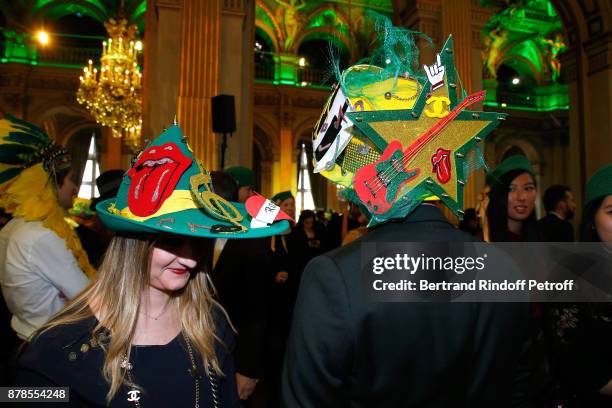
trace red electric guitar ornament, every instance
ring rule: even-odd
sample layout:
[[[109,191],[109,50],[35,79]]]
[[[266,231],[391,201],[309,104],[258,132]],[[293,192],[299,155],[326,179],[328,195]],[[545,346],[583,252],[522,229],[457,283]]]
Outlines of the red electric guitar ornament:
[[[468,96],[446,116],[440,120],[423,134],[403,152],[401,144],[398,140],[393,140],[386,148],[378,161],[360,168],[355,174],[354,181],[354,188],[362,203],[374,214],[384,214],[391,209],[401,188],[409,181],[418,176],[420,172],[419,168],[410,169],[406,168],[421,149],[432,141],[441,131],[465,109],[473,104],[484,100],[486,92],[480,91]],[[446,178],[443,173],[437,172],[438,177]]]

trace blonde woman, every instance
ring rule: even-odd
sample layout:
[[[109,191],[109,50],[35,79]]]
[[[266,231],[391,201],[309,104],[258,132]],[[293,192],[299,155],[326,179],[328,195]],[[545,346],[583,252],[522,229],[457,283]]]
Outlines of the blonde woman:
[[[240,405],[235,382],[234,364],[231,354],[234,334],[226,314],[214,299],[208,272],[212,254],[211,237],[240,238],[262,237],[281,232],[289,226],[286,222],[274,223],[267,227],[251,229],[244,206],[226,201],[212,192],[209,174],[192,157],[178,126],[172,126],[141,154],[124,178],[117,197],[97,204],[98,216],[107,227],[117,232],[92,283],[63,310],[37,332],[21,357],[17,383],[22,386],[66,386],[70,388],[70,405],[75,406],[151,407],[171,406],[184,407],[231,407]]]

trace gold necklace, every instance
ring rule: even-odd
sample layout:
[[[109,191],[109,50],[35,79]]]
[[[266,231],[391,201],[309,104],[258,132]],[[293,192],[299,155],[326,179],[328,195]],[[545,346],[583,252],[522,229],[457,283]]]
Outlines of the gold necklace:
[[[200,371],[197,366],[191,344],[184,332],[181,332],[184,340],[186,344],[189,357],[191,364],[191,368],[187,370],[194,379],[195,389],[195,408],[199,408],[200,391],[199,384],[201,377]],[[210,381],[213,404],[214,408],[220,408],[220,402],[218,392],[218,386],[216,377],[212,372],[212,367],[209,362],[208,367],[208,376]],[[125,369],[128,379],[131,384],[135,384],[131,374],[133,367],[126,355],[123,355],[121,362],[121,367]],[[140,392],[133,385],[131,391],[127,393],[131,396],[127,401],[134,402],[135,408],[141,408],[140,399],[138,395]]]
[[[161,313],[156,317],[154,317],[150,315],[143,310],[141,311],[145,316],[157,321],[168,309],[169,307],[170,301],[168,301],[166,305],[163,308]]]

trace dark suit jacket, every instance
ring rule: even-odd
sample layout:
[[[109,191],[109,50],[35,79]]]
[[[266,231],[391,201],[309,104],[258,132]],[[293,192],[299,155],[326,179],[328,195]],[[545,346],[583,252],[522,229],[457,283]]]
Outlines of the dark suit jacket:
[[[528,311],[526,304],[510,303],[448,303],[368,302],[362,282],[360,242],[384,242],[473,241],[472,237],[454,228],[433,205],[421,205],[401,223],[387,223],[351,244],[313,259],[304,272],[293,319],[282,379],[283,403],[285,407],[386,407],[503,408],[508,403],[515,365],[525,333]]]
[[[550,242],[572,242],[575,240],[574,235],[574,230],[572,225],[569,221],[560,219],[559,217],[549,212],[547,215],[538,221],[538,224],[543,241]]]
[[[262,373],[264,364],[267,335],[267,317],[268,313],[266,299],[269,283],[269,259],[267,252],[265,239],[234,240],[230,239],[226,243],[213,270],[212,278],[218,294],[219,301],[228,313],[231,320],[237,330],[235,356],[236,372],[251,378],[259,378]]]

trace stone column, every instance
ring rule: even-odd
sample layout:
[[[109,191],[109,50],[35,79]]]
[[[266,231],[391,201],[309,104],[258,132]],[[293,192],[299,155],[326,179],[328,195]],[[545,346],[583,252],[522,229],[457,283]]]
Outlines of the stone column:
[[[122,155],[122,139],[116,138],[112,136],[111,131],[109,127],[101,127],[100,130],[102,136],[101,139],[105,141],[105,154],[101,163],[101,172],[114,169],[127,169],[126,161]]]
[[[444,41],[451,33],[453,37],[454,55],[454,63],[461,80],[463,87],[468,94],[474,91],[473,80],[476,76],[473,70],[478,72],[478,78],[482,78],[482,65],[478,63],[475,67],[472,63],[478,61],[472,46],[472,38],[473,34],[472,25],[472,4],[471,0],[458,0],[454,1],[441,1],[442,10],[441,13],[442,18],[441,37],[441,41]],[[473,173],[468,179],[464,191],[464,208],[476,208],[478,195],[482,190],[484,183],[483,171],[480,170]],[[482,105],[472,107],[472,109],[482,109]],[[481,149],[485,148],[481,145]]]
[[[181,20],[181,7],[180,0],[147,0],[146,27],[143,55],[144,59],[143,82],[143,124],[142,135],[143,139],[152,140],[171,124],[178,111],[178,104]]]
[[[181,14],[180,27],[181,35],[178,106],[178,122],[187,137],[195,155],[204,162],[209,171],[217,168],[217,145],[215,136],[212,131],[211,98],[218,94],[220,41],[221,0],[184,0]]]
[[[434,44],[434,47],[426,47],[426,41],[418,40],[420,51],[420,65],[427,64],[435,61],[435,56],[450,33],[453,37],[455,66],[461,79],[462,84],[468,93],[483,89],[482,78],[482,60],[480,54],[480,30],[488,20],[490,12],[485,9],[473,5],[471,0],[442,1],[438,0],[395,0],[394,5],[395,14],[399,17],[396,23],[415,30],[420,31],[430,36]],[[482,190],[484,183],[484,172],[480,169],[470,177],[464,189],[464,208],[476,207],[479,192]],[[478,110],[482,110],[482,105],[477,105],[472,108]],[[486,146],[480,146],[484,152]]]
[[[485,49],[481,36],[482,30],[493,14],[491,10],[472,5],[470,25],[471,41],[470,47],[471,51],[471,74],[466,72],[465,75],[459,70],[464,86],[468,87],[463,76],[470,75],[472,93],[473,92],[487,89],[486,101],[496,101],[497,80],[493,79],[483,79],[484,66],[483,53]],[[474,172],[468,180],[464,193],[465,200],[464,205],[465,208],[477,208],[480,193],[484,190],[485,182],[485,173],[482,169]],[[472,109],[479,110],[483,110],[483,103],[473,105]],[[488,158],[485,145],[481,144],[480,148],[485,156],[485,160]]]
[[[454,55],[455,66],[460,75],[462,83],[468,93],[472,92],[472,37],[471,10],[472,8],[470,0],[456,0],[452,1],[441,1],[442,9],[441,13],[442,19],[441,41],[443,42],[451,33],[453,35]]]
[[[602,36],[597,37],[584,43],[585,54],[588,60],[586,76],[585,93],[588,99],[589,115],[586,119],[586,138],[585,142],[586,156],[585,169],[587,178],[604,165],[611,163],[612,151],[612,31]]]
[[[296,170],[294,166],[295,160],[294,156],[295,150],[293,143],[292,125],[294,120],[294,115],[289,112],[280,112],[280,121],[281,125],[280,132],[280,156],[278,174],[272,175],[279,178],[278,191],[292,190],[294,193],[294,182]]]
[[[394,24],[400,25],[425,34],[432,39],[434,46],[429,48],[427,40],[421,38],[417,38],[417,44],[420,54],[420,66],[435,61],[435,56],[437,49],[446,38],[441,38],[440,22],[441,18],[441,0],[393,0],[395,15],[399,17],[398,21],[394,21]]]
[[[567,182],[571,188],[577,204],[577,212],[575,218],[579,219],[582,206],[583,194],[583,188],[585,180],[585,169],[584,169],[586,158],[584,149],[586,110],[584,100],[582,74],[583,57],[579,48],[573,46],[566,52],[560,56],[560,61],[564,68],[568,89],[568,95],[572,105],[576,109],[569,109],[569,151],[567,163],[565,165],[567,174]]]
[[[237,165],[251,167],[253,150],[253,116],[252,109],[253,103],[254,53],[255,0],[223,0],[221,18],[219,74],[219,93],[233,95],[235,99],[236,131],[228,141],[228,147],[225,157],[225,168]]]
[[[271,197],[277,192],[273,190],[272,180],[273,176],[273,161],[269,160],[265,160],[261,162],[261,189],[260,193],[267,197]]]

